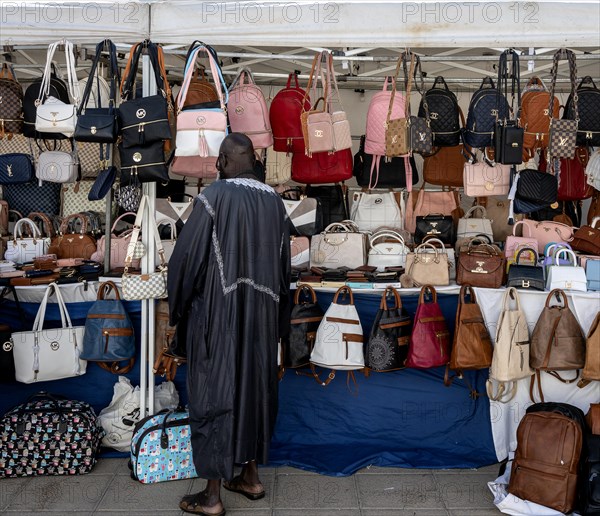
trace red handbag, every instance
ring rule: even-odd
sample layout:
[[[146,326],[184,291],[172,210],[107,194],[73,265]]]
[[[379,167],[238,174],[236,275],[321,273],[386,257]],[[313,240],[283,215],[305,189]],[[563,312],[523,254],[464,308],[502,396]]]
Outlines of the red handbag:
[[[445,365],[449,362],[450,334],[440,307],[437,301],[437,294],[434,287],[426,285],[422,287],[415,316],[413,330],[411,338],[406,367],[423,369],[437,367]],[[428,291],[432,297],[432,302],[425,302],[425,295]]]
[[[586,199],[592,196],[594,190],[592,186],[587,183],[587,179],[585,173],[585,169],[589,160],[589,153],[586,147],[577,147],[574,158],[568,159],[564,158],[560,160],[560,178],[557,197],[557,201],[576,201]],[[547,163],[542,152],[540,159],[539,171],[547,171]]]
[[[353,159],[351,149],[346,149],[333,153],[322,152],[320,153],[314,153],[311,157],[307,156],[303,153],[294,153],[292,160],[292,180],[300,183],[313,184],[334,183],[348,180],[352,177]]]

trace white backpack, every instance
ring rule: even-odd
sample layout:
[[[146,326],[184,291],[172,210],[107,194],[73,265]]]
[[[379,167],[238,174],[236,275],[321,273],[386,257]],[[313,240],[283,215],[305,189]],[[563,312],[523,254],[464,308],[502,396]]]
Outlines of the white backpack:
[[[587,178],[587,183],[597,190],[600,190],[600,149],[594,152],[590,157],[587,165],[585,171]]]
[[[515,288],[510,288],[505,291],[503,299],[502,310],[498,321],[492,362],[486,387],[488,395],[491,400],[506,403],[516,396],[517,380],[529,377],[535,372],[529,367],[529,352],[530,338],[526,318],[521,308],[518,293]],[[494,387],[493,380],[499,383],[497,392],[494,396]],[[510,309],[511,297],[516,303],[516,309]]]
[[[364,368],[363,337],[363,329],[354,302],[352,290],[346,286],[342,286],[336,293],[330,306],[324,316],[317,331],[315,344],[310,357],[311,366],[315,378],[323,385],[330,383],[335,377],[335,370],[343,370],[350,371]],[[314,366],[326,367],[332,370],[325,382],[321,381],[315,371]],[[341,293],[349,294],[349,304],[339,304],[338,299]]]

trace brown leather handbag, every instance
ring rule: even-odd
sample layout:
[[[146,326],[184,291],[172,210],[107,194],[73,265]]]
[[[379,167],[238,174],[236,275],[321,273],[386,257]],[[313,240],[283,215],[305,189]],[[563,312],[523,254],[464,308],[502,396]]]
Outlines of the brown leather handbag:
[[[562,382],[567,384],[575,382],[579,376],[579,370],[585,366],[586,345],[585,340],[581,327],[569,307],[566,294],[561,289],[554,289],[550,293],[534,329],[531,340],[530,357],[530,367],[537,372],[531,379],[530,392],[531,399],[534,403],[534,390],[536,377],[541,401],[544,402],[540,379],[541,370],[547,372]],[[564,380],[557,371],[569,371],[577,370],[576,378]],[[562,299],[563,305],[549,306],[555,294],[558,301]]]
[[[423,171],[424,177],[424,181],[433,185],[453,187],[463,187],[463,171],[464,165],[467,161],[463,154],[463,145],[459,145],[452,147],[439,147],[432,155],[424,157]]]
[[[595,435],[600,435],[600,403],[592,403],[586,416],[586,421],[592,434]]]
[[[215,86],[207,79],[203,68],[197,68],[194,72],[182,107],[191,106],[218,101],[218,95]]]
[[[586,386],[592,381],[600,381],[600,312],[598,312],[591,326],[587,336],[585,365],[582,374],[582,378],[578,383],[578,387],[582,388]]]
[[[456,280],[458,284],[468,284],[475,287],[498,288],[502,286],[505,281],[506,265],[506,259],[502,252],[497,248],[488,244],[484,244],[474,245],[470,244],[466,252],[460,252],[458,257],[457,270],[457,276]]]
[[[572,240],[571,245],[574,250],[587,254],[600,255],[600,228],[595,227],[600,220],[600,217],[596,217],[592,221],[590,225],[585,225],[575,231],[573,240]]]
[[[177,367],[186,362],[186,358],[178,356],[172,353],[171,346],[172,341],[175,335],[176,328],[169,325],[169,314],[168,301],[161,300],[156,303],[155,312],[156,329],[155,332],[155,361],[153,367],[154,374],[164,376],[167,381],[173,381],[177,371]]]
[[[48,250],[48,254],[56,254],[59,259],[66,259],[77,258],[89,260],[97,248],[95,238],[87,233],[88,229],[88,217],[83,214],[73,214],[63,219],[60,228],[60,233],[52,239]],[[68,233],[70,221],[80,220],[81,228],[79,233]]]
[[[411,58],[410,71],[406,77],[406,66],[407,52],[405,52],[399,57],[394,78],[397,79],[401,63],[404,66],[406,90],[404,116],[403,118],[392,119],[392,112],[396,91],[396,80],[394,80],[388,110],[385,128],[385,152],[387,157],[396,157],[406,155],[410,150],[410,137],[409,128],[410,106],[410,95],[415,62],[415,54],[411,53]]]
[[[456,317],[454,338],[450,361],[446,369],[444,381],[446,386],[450,386],[455,377],[463,378],[462,371],[490,368],[492,361],[492,345],[490,335],[477,302],[473,288],[469,285],[462,285],[459,295],[459,302]],[[480,394],[467,383],[473,399]],[[450,377],[449,372],[450,368],[456,372],[456,376]],[[469,302],[465,302],[465,296],[469,292]]]

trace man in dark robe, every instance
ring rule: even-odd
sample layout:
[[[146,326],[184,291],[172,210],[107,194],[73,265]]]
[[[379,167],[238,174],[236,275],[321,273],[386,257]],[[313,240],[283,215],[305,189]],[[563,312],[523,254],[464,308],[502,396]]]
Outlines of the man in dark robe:
[[[288,223],[284,205],[273,189],[258,180],[254,168],[254,152],[251,140],[243,134],[233,133],[223,141],[217,163],[220,177],[197,197],[193,211],[180,235],[169,263],[168,288],[171,324],[177,324],[177,339],[185,339],[187,351],[187,379],[193,460],[199,477],[208,479],[206,490],[183,498],[180,505],[181,510],[198,514],[221,515],[225,513],[220,496],[221,479],[226,480],[223,487],[252,499],[263,498],[265,493],[258,476],[257,462],[263,464],[268,461],[269,445],[276,419],[278,399],[277,357],[278,341],[287,324],[290,272],[290,252]],[[241,474],[233,477],[234,464],[244,464]]]

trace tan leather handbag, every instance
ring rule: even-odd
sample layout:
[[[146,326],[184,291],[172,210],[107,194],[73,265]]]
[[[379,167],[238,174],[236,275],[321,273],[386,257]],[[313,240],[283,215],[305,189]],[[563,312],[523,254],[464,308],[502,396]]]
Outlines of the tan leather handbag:
[[[468,284],[475,287],[498,288],[503,285],[505,277],[506,265],[506,259],[502,253],[496,248],[488,244],[482,244],[478,245],[469,245],[467,251],[459,253],[457,267],[457,276],[456,280],[458,284]]]
[[[424,181],[430,184],[434,185],[454,187],[463,187],[463,171],[464,165],[467,161],[463,154],[463,145],[451,147],[441,147],[437,148],[434,154],[424,157],[423,168]]]
[[[598,312],[591,326],[587,336],[585,365],[582,374],[582,378],[578,383],[578,387],[582,388],[586,386],[592,381],[600,381],[600,312]]]
[[[391,119],[393,106],[396,93],[396,80],[394,80],[388,110],[386,122],[386,157],[398,157],[407,154],[410,150],[409,118],[410,116],[410,96],[415,60],[415,54],[411,53],[410,71],[404,82],[407,83],[405,101],[404,118]],[[404,67],[404,71],[406,76],[406,62],[407,54],[405,51],[399,58],[396,66],[395,79],[397,79],[401,63]]]
[[[88,234],[88,218],[86,215],[77,213],[64,218],[61,224],[59,235],[54,237],[48,250],[48,254],[56,254],[59,259],[65,259],[78,258],[88,260],[97,249],[96,239],[92,236]],[[68,233],[69,223],[78,219],[81,223],[81,228],[79,233]]]
[[[435,245],[425,242],[417,247],[414,252],[409,253],[406,258],[406,275],[412,282],[412,286],[420,287],[424,285],[442,286],[449,285],[449,267],[448,256],[444,249],[438,249]]]

